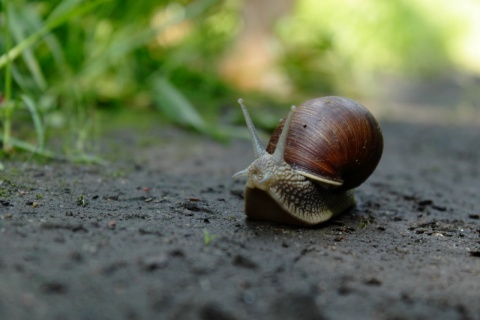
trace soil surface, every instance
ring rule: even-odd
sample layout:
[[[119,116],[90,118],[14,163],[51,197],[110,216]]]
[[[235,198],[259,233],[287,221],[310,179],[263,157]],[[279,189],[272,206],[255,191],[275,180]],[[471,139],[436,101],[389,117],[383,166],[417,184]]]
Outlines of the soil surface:
[[[293,227],[244,219],[242,193],[244,181],[232,181],[231,175],[245,167],[254,159],[249,141],[235,140],[228,146],[173,128],[151,129],[141,132],[122,129],[105,137],[105,155],[113,150],[119,154],[108,166],[90,166],[59,162],[45,164],[8,162],[0,177],[0,319],[480,319],[480,151],[478,126],[432,125],[380,121],[385,139],[384,155],[375,173],[356,190],[357,207],[330,222],[315,228]]]

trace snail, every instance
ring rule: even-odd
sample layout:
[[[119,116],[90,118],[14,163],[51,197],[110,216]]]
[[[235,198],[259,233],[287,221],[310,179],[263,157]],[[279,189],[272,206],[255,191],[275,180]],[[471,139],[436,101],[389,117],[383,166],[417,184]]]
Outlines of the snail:
[[[248,218],[302,226],[312,226],[324,222],[355,205],[353,189],[365,181],[375,169],[380,160],[383,150],[383,138],[381,130],[373,115],[363,106],[347,97],[328,96],[305,101],[298,108],[293,105],[286,119],[282,119],[273,134],[265,151],[262,147],[254,126],[242,99],[238,100],[243,112],[253,145],[255,159],[246,169],[234,174],[233,179],[243,176],[247,177],[244,193],[245,199],[245,212]]]

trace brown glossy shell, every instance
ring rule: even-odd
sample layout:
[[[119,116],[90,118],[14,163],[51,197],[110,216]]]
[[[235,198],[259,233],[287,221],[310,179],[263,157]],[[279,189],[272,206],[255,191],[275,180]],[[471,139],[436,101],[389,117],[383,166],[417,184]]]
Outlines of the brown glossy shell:
[[[383,138],[381,130],[373,115],[364,107],[351,99],[333,96],[329,96],[306,101],[298,107],[293,116],[287,139],[287,145],[284,156],[285,160],[298,172],[325,184],[330,185],[340,191],[351,189],[356,187],[365,181],[375,169],[381,157],[383,150]],[[284,118],[273,133],[267,148],[267,153],[273,153],[284,123]]]

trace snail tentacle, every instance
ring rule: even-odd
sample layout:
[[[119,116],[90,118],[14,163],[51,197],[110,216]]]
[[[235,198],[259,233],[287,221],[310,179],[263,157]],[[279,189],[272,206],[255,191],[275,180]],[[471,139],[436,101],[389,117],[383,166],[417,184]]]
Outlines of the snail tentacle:
[[[284,162],[284,155],[287,144],[287,138],[290,126],[296,107],[292,106],[290,111],[285,121],[282,132],[281,133],[274,153],[273,154],[273,159],[279,164]]]
[[[242,109],[244,116],[250,135],[254,151],[254,154],[256,159],[262,156],[266,152],[264,148],[262,146],[259,138],[256,132],[255,128],[247,110],[243,102],[243,98],[241,98],[237,100]]]

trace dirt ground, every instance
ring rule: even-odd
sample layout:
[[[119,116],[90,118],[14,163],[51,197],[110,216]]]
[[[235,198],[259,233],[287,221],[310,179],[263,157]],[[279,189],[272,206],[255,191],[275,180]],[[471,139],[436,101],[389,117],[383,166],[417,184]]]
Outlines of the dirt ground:
[[[119,130],[104,137],[105,154],[113,150],[118,154],[108,166],[78,165],[62,162],[5,162],[6,170],[0,175],[0,319],[476,319],[480,319],[480,168],[479,127],[472,125],[431,125],[392,121],[381,121],[385,139],[384,155],[375,173],[356,190],[357,208],[317,228],[302,228],[245,220],[242,193],[244,181],[232,181],[232,174],[246,167],[254,159],[249,141],[236,140],[227,146],[174,128],[149,129],[144,131]]]

